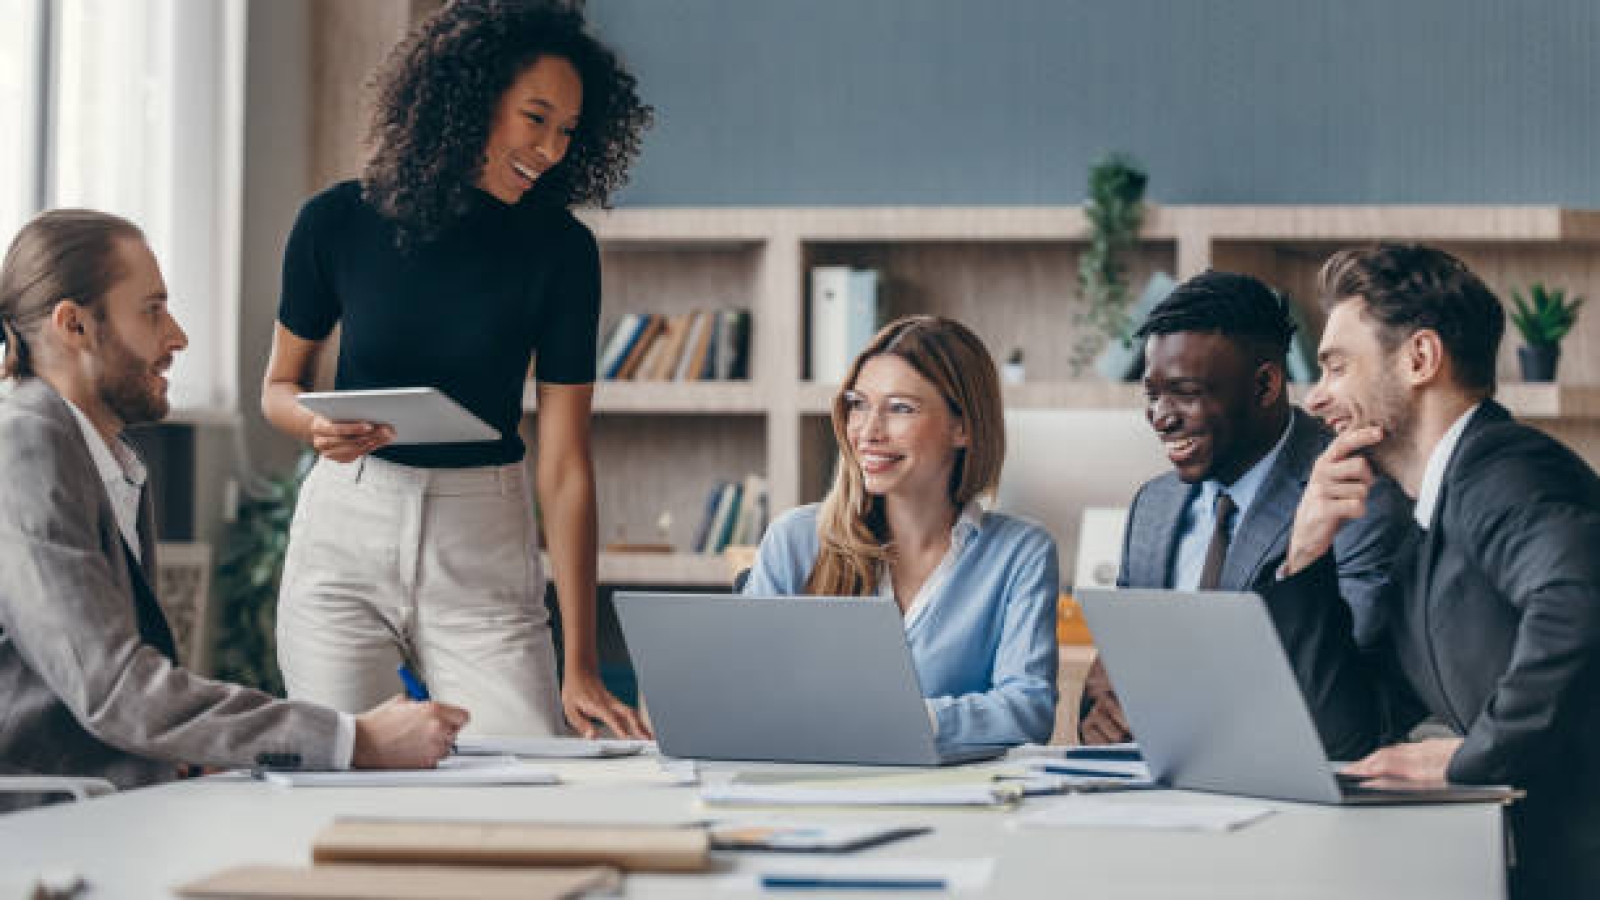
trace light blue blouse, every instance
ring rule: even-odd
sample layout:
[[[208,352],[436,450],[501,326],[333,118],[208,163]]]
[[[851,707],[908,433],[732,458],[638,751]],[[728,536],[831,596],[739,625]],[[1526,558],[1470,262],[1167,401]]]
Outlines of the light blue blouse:
[[[995,512],[959,520],[956,527],[972,529],[953,542],[945,577],[909,626],[906,635],[924,696],[936,721],[938,739],[943,745],[1045,743],[1053,730],[1058,649],[1055,628],[1059,580],[1057,550],[1047,531],[1032,523]],[[802,593],[819,551],[818,504],[793,509],[773,522],[762,541],[744,593],[751,595],[794,595]]]

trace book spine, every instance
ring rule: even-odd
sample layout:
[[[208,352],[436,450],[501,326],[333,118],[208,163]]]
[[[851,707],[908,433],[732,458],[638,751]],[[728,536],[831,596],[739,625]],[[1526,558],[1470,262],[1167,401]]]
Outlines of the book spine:
[[[745,380],[750,378],[751,314],[747,309],[729,310],[727,316],[731,333],[729,344],[731,358],[728,367],[728,375],[730,379]]]
[[[850,361],[848,351],[848,304],[851,270],[844,266],[817,266],[811,270],[811,300],[810,304],[811,336],[811,379],[817,383],[836,384],[843,380]]]
[[[680,360],[673,374],[673,380],[681,382],[691,380],[704,363],[706,328],[706,316],[701,310],[691,312],[683,351],[680,355]]]
[[[691,548],[693,552],[700,553],[706,552],[707,538],[715,521],[725,482],[717,481],[708,491],[702,517]]]
[[[643,315],[647,321],[638,339],[630,351],[617,373],[616,378],[622,380],[633,379],[644,360],[649,348],[657,338],[663,325],[663,317],[648,313]]]
[[[850,278],[850,289],[846,314],[847,343],[846,348],[846,371],[857,355],[866,348],[877,331],[879,302],[878,297],[879,273],[875,270],[852,270]]]
[[[639,337],[645,324],[644,316],[638,313],[627,313],[620,321],[600,363],[600,374],[603,379],[614,379]]]
[[[720,312],[713,311],[709,314],[711,321],[711,333],[708,337],[708,348],[705,362],[700,374],[700,380],[714,380],[718,377],[719,357],[719,345],[722,339],[722,334],[724,327]]]
[[[721,553],[730,543],[734,527],[740,512],[743,489],[741,484],[734,482],[730,482],[725,516],[720,517],[721,528],[712,552]]]

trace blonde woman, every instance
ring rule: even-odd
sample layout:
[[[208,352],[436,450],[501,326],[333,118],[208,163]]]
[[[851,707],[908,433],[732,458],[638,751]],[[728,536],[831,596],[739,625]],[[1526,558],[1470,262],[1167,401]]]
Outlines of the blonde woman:
[[[1002,404],[994,362],[978,336],[956,321],[935,316],[910,316],[886,325],[854,362],[835,401],[831,417],[840,455],[835,483],[823,502],[794,509],[774,522],[762,542],[744,593],[755,595],[879,596],[898,603],[922,689],[941,745],[1042,743],[1049,738],[1054,717],[1057,652],[1054,627],[1059,580],[1056,546],[1047,532],[1035,524],[986,510],[976,501],[997,487],[1004,456]]]

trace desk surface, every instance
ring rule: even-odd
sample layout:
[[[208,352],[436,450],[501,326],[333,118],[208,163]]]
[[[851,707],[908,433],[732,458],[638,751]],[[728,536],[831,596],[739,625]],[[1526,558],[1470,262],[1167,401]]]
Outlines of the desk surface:
[[[862,852],[862,857],[995,857],[995,875],[983,897],[1034,897],[1067,890],[1098,898],[1341,898],[1369,896],[1463,900],[1504,896],[1502,813],[1496,805],[1467,805],[1357,809],[1259,801],[1277,812],[1261,822],[1230,833],[1014,828],[1015,818],[1057,798],[1030,798],[1015,810],[875,810],[781,811],[784,818],[916,822],[934,826],[932,833]],[[287,789],[225,776],[118,794],[107,798],[0,816],[0,891],[30,884],[33,873],[49,868],[76,870],[92,885],[86,897],[166,897],[172,886],[236,863],[308,863],[312,834],[337,815],[408,816],[565,821],[679,822],[706,818],[756,815],[727,808],[707,809],[698,802],[698,789],[623,781],[646,760],[559,762],[573,784],[511,788]],[[702,897],[735,894],[696,876],[643,875],[628,878],[628,897]],[[1113,802],[1238,803],[1233,799],[1176,791],[1101,795]],[[704,779],[715,779],[740,770],[814,770],[822,767],[701,764]],[[754,857],[718,854],[723,872],[749,866]]]

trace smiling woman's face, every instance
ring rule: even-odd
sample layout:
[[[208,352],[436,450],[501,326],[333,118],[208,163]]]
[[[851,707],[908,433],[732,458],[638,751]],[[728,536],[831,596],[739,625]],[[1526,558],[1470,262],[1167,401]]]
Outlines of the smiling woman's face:
[[[478,187],[507,204],[515,204],[543,173],[563,159],[579,122],[583,97],[583,85],[578,72],[568,59],[557,56],[542,56],[525,69],[512,83],[498,103],[484,153],[484,165],[477,182]]]

